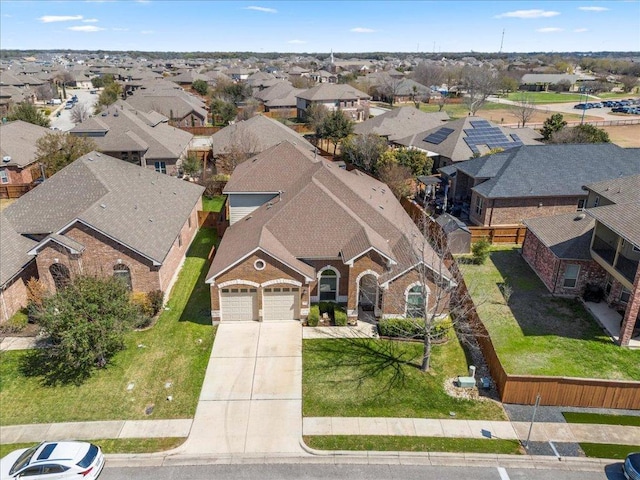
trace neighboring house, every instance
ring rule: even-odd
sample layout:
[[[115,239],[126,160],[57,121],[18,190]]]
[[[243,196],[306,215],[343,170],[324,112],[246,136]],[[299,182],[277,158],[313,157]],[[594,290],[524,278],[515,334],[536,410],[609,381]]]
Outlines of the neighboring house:
[[[213,134],[211,138],[212,154],[216,162],[216,168],[219,173],[233,173],[224,169],[223,158],[230,153],[242,152],[248,158],[266,150],[275,145],[285,141],[295,144],[310,152],[315,152],[315,147],[301,135],[278,121],[261,115],[257,115],[252,118],[229,125]]]
[[[590,82],[596,80],[596,77],[585,75],[563,74],[544,74],[532,73],[532,74],[524,74],[520,82],[519,90],[532,91],[549,91],[551,85],[566,84],[568,88],[568,91],[573,92],[581,91],[584,82]]]
[[[640,173],[640,149],[625,149],[613,144],[559,144],[555,145],[522,146],[500,153],[477,158],[440,169],[444,173],[454,180],[449,196],[453,202],[467,204],[469,208],[469,218],[473,224],[483,226],[520,225],[524,219],[574,212],[583,208],[588,194],[582,187],[594,182]]]
[[[230,77],[234,82],[246,81],[249,77],[252,74],[257,70],[255,69],[236,68],[232,68],[223,72],[223,73]]]
[[[265,112],[281,112],[287,116],[296,116],[297,96],[305,90],[293,87],[289,81],[277,81],[276,83],[255,93],[253,97],[259,100],[263,104]],[[291,111],[294,114],[290,115]]]
[[[427,113],[412,107],[400,107],[368,119],[354,126],[354,133],[358,135],[375,134],[385,138],[390,142],[394,142],[398,139],[424,131],[426,129],[436,128],[450,119],[446,112],[439,112]]]
[[[205,126],[208,116],[208,112],[203,102],[198,99],[194,96],[181,90],[167,90],[157,92],[142,90],[135,91],[132,95],[127,97],[127,103],[137,110],[144,112],[154,111],[159,113],[168,118],[171,124],[178,127],[184,127]]]
[[[52,292],[62,287],[77,274],[113,275],[122,278],[132,291],[148,292],[158,290],[168,294],[198,228],[197,210],[201,209],[203,187],[125,163],[118,159],[94,151],[78,159],[17,200],[2,212],[2,248],[0,255],[3,317],[26,305],[24,292],[25,270],[31,267],[30,258],[35,257],[35,271],[32,276],[37,276]]]
[[[49,129],[19,120],[0,125],[0,154],[1,158],[0,167],[0,193],[3,193],[1,186],[12,185],[29,185],[41,176],[39,165],[35,163],[37,147],[37,141],[49,133]]]
[[[422,102],[429,98],[432,92],[429,88],[411,79],[404,78],[403,74],[398,72],[394,75],[389,72],[377,72],[368,74],[363,78],[372,86],[369,90],[374,100],[389,102],[392,98],[394,103],[405,103],[414,101],[418,101]]]
[[[369,101],[371,97],[367,94],[356,89],[347,84],[338,84],[324,83],[304,91],[297,95],[297,117],[304,120],[306,109],[311,105],[322,105],[330,111],[341,110],[349,119],[359,122],[368,118],[369,112]]]
[[[213,321],[265,321],[307,318],[311,302],[330,301],[346,305],[349,320],[356,321],[359,310],[371,310],[379,317],[401,317],[415,315],[424,304],[423,288],[434,291],[434,281],[450,281],[450,276],[422,234],[386,185],[357,170],[349,172],[288,142],[283,142],[239,165],[234,172],[224,191],[228,196],[228,214],[231,225],[226,231],[207,275],[207,283],[211,285],[211,305]],[[416,271],[426,264],[431,276],[425,280]],[[428,296],[428,308],[436,308],[434,296]]]
[[[408,133],[404,138],[399,138],[393,142],[398,145],[422,150],[429,156],[434,158],[434,170],[439,168],[489,153],[493,149],[500,148],[505,150],[522,145],[541,145],[535,138],[542,138],[537,132],[527,128],[519,129],[503,128],[478,116],[469,116],[432,127],[430,126],[416,133]]]
[[[319,84],[324,83],[338,83],[338,76],[332,73],[325,70],[315,71],[310,73],[310,78]]]
[[[96,144],[100,151],[128,162],[171,175],[178,174],[181,161],[187,156],[193,135],[177,128],[167,125],[165,117],[153,111],[147,114],[134,110],[125,102],[119,101],[109,107],[99,115],[90,118],[76,125],[69,133],[73,135],[90,137]]]
[[[528,228],[522,248],[523,257],[537,274],[552,294],[581,296],[588,286],[601,287],[605,301],[614,309],[623,313],[618,338],[619,345],[628,345],[631,338],[640,334],[639,310],[640,306],[640,271],[638,267],[640,259],[640,175],[634,175],[586,185],[588,196],[585,203],[586,210],[582,212],[524,220]]]

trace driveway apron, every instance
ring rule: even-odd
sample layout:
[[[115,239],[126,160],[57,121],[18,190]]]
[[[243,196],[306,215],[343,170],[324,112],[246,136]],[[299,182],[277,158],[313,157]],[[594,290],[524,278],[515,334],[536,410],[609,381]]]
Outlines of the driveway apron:
[[[288,453],[303,453],[299,443],[302,435],[302,389],[301,385],[302,365],[302,326],[296,320],[264,323],[252,322],[224,323],[219,325],[189,438],[181,449],[187,454]]]

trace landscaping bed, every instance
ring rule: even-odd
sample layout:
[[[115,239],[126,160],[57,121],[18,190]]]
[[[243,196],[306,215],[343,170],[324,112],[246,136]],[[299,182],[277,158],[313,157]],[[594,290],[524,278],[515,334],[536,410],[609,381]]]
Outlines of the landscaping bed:
[[[28,369],[24,361],[29,351],[8,351],[0,353],[0,425],[81,421],[174,418],[189,418],[194,415],[215,334],[215,328],[211,326],[209,288],[204,282],[208,267],[207,256],[217,239],[214,229],[201,229],[194,240],[167,305],[154,327],[146,330],[129,332],[126,337],[126,349],[118,353],[107,367],[99,370],[81,385],[69,385],[45,386],[41,377]]]
[[[623,348],[615,345],[577,299],[553,297],[520,255],[517,246],[492,247],[489,260],[483,265],[461,264],[460,268],[476,305],[478,313],[488,331],[501,363],[508,374],[557,376],[622,380],[640,380],[640,351]],[[506,301],[503,293],[506,284],[512,291]]]

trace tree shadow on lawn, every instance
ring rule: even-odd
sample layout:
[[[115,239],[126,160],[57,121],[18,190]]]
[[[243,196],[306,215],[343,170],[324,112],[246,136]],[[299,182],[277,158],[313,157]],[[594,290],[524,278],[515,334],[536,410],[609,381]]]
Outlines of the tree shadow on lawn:
[[[186,255],[187,259],[201,259],[202,263],[197,279],[190,292],[189,297],[179,317],[179,322],[190,322],[202,325],[211,325],[210,286],[205,281],[210,265],[208,258],[213,246],[217,246],[219,242],[214,229],[202,228],[195,238]]]
[[[606,343],[610,343],[595,321],[580,302],[574,298],[553,297],[535,273],[516,250],[508,251],[494,251],[490,253],[490,258],[502,277],[508,281],[512,291],[509,297],[508,307],[525,336],[555,336]]]
[[[324,370],[334,371],[338,368],[347,370],[351,373],[333,383],[354,382],[361,388],[365,383],[377,378],[382,380],[377,394],[387,393],[393,389],[403,387],[407,379],[407,369],[416,370],[420,368],[419,358],[409,349],[401,347],[400,342],[388,341],[377,341],[367,338],[359,338],[355,337],[316,343],[311,342],[310,350],[320,353],[323,358],[320,367]]]

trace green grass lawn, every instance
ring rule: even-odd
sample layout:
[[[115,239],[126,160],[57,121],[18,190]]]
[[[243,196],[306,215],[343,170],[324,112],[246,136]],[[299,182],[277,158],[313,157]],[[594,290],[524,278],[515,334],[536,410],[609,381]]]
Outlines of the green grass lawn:
[[[640,446],[619,445],[613,444],[604,444],[580,443],[580,446],[587,457],[614,459],[624,460],[629,453],[637,452],[640,451]]]
[[[511,374],[559,376],[612,379],[640,380],[640,351],[617,347],[577,300],[552,297],[537,276],[521,257],[516,246],[493,247],[489,260],[483,265],[461,264],[465,280],[477,306],[477,310],[490,335],[501,362],[507,372]],[[511,287],[513,292],[507,305],[499,287],[506,281]]]
[[[354,339],[305,340],[303,346],[303,415],[309,417],[343,416],[364,417],[450,418],[450,412],[455,412],[456,418],[498,420],[506,419],[502,407],[491,401],[476,401],[452,398],[446,394],[443,387],[446,379],[467,373],[468,366],[463,351],[455,336],[446,345],[434,346],[430,372],[424,373],[419,369],[422,352],[422,344],[384,340]]]
[[[510,92],[506,98],[513,101],[520,101],[524,94],[530,102],[538,104],[558,103],[577,102],[592,101],[590,100],[585,100],[585,95],[578,93],[566,93],[544,92]]]
[[[388,436],[304,436],[305,445],[318,450],[384,451],[439,452],[510,454],[523,454],[519,441],[513,440],[453,438],[427,437]]]
[[[216,329],[211,326],[209,287],[203,282],[207,271],[207,255],[217,239],[214,229],[201,229],[194,240],[165,310],[151,329],[127,334],[125,350],[117,354],[106,368],[98,371],[82,385],[44,386],[40,378],[22,370],[26,351],[8,351],[0,354],[0,425],[79,421],[126,419],[191,418],[194,414]],[[144,411],[152,406],[153,410],[149,416]],[[166,400],[167,395],[173,395],[172,403]],[[131,382],[134,386],[130,392],[127,387]],[[171,387],[164,387],[170,381]]]
[[[624,415],[611,415],[591,413],[571,412],[563,412],[563,415],[568,423],[591,424],[616,425],[633,426],[640,426],[640,416]]]
[[[208,197],[203,196],[203,211],[220,212],[227,196],[223,195],[216,195],[218,196]]]
[[[106,439],[86,440],[92,443],[99,445],[105,454],[116,454],[150,453],[164,451],[176,448],[183,443],[186,439],[182,437],[168,437],[164,438],[130,439]],[[0,444],[0,458],[5,456],[15,450],[26,448],[30,448],[38,443],[17,443],[15,444]]]

